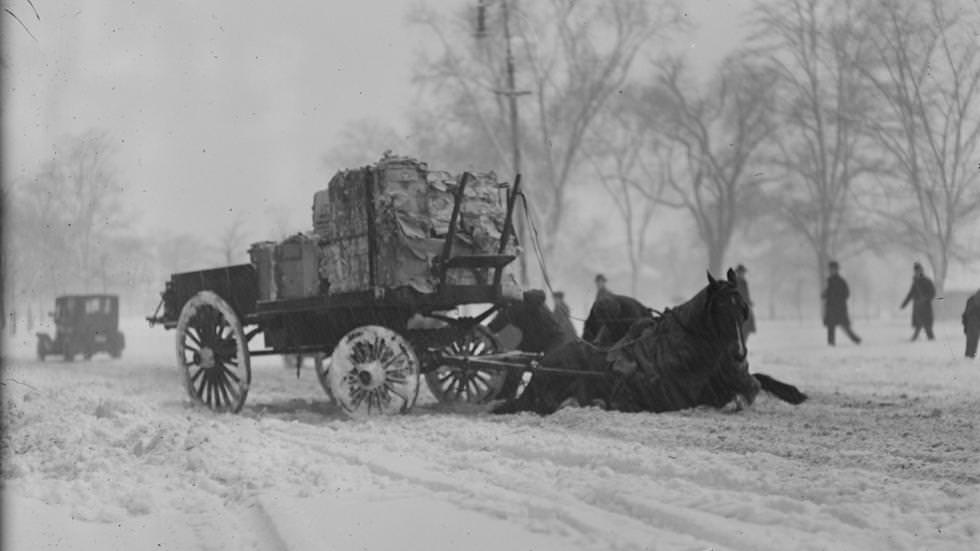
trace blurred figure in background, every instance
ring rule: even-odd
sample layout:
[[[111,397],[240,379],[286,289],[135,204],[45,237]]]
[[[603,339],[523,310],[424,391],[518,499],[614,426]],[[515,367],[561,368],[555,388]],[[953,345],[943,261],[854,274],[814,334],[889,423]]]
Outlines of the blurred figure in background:
[[[962,315],[962,321],[966,338],[966,357],[975,359],[980,338],[980,290],[979,290],[967,300],[964,311]]]
[[[912,316],[912,325],[915,331],[909,341],[915,341],[918,337],[923,328],[929,341],[934,339],[933,326],[934,319],[932,302],[936,294],[935,286],[931,280],[924,275],[923,266],[917,261],[913,265],[914,274],[912,284],[908,293],[901,305],[901,309],[905,308],[911,301],[913,305]]]
[[[852,331],[848,314],[847,303],[849,296],[849,288],[844,278],[839,275],[839,262],[831,261],[828,266],[830,272],[825,289],[822,294],[824,301],[824,323],[827,329],[827,340],[829,345],[835,346],[835,339],[836,327],[841,326],[850,339],[856,344],[861,344],[861,338]]]
[[[570,308],[564,300],[564,293],[561,291],[556,291],[552,294],[553,304],[552,315],[565,335],[570,338],[575,338],[577,334],[571,321]]]
[[[750,297],[749,289],[746,277],[747,269],[744,265],[740,264],[736,267],[737,288],[739,293],[748,306],[749,310],[748,317],[744,323],[742,329],[744,338],[747,340],[750,334],[754,333],[756,329],[754,314],[753,304]]]
[[[595,276],[595,282],[597,289],[596,296],[596,300],[597,300],[604,296],[611,294],[607,287],[607,278],[602,274],[600,273]]]

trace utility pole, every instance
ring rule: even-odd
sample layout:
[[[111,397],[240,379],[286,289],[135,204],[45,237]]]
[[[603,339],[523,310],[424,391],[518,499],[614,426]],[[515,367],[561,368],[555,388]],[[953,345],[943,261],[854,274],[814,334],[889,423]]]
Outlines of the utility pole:
[[[511,42],[510,17],[510,0],[499,0],[501,4],[503,25],[506,49],[506,89],[494,92],[508,97],[512,153],[512,168],[515,176],[522,172],[522,162],[518,106],[517,97],[523,95],[529,95],[530,91],[520,91],[516,89],[514,59]],[[521,249],[518,255],[520,285],[526,287],[529,283],[527,257],[528,240],[525,216],[517,216],[516,232]],[[485,11],[488,0],[478,0],[478,20],[477,37],[481,38],[486,35],[485,22]],[[522,178],[522,184],[526,184],[527,180]]]

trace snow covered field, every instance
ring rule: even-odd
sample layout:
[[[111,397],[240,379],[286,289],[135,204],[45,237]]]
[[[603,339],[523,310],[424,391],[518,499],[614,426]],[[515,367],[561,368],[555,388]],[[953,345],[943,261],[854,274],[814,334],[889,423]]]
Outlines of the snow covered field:
[[[821,326],[763,322],[750,343],[752,368],[800,386],[812,399],[796,408],[762,395],[752,409],[735,414],[704,409],[670,414],[619,414],[590,409],[566,409],[553,416],[492,416],[474,411],[446,411],[425,398],[410,415],[359,422],[347,421],[329,404],[310,369],[297,376],[270,357],[256,362],[248,404],[241,415],[218,415],[188,406],[171,356],[173,333],[133,323],[126,327],[128,346],[123,359],[68,363],[33,360],[33,338],[22,334],[6,341],[3,379],[3,550],[82,549],[441,550],[650,549],[731,550],[842,549],[980,549],[980,362],[962,359],[963,336],[958,325],[941,325],[937,342],[907,343],[910,330],[902,322],[857,323],[866,344],[825,347]]]

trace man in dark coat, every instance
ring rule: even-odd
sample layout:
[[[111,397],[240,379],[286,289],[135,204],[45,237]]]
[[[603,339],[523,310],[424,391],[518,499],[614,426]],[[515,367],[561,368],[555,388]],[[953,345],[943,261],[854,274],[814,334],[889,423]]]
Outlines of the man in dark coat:
[[[736,269],[736,282],[738,291],[742,298],[748,306],[748,316],[742,327],[743,337],[747,340],[748,336],[756,331],[756,327],[753,309],[753,304],[750,297],[747,280],[745,276],[747,269],[744,265],[739,264]]]
[[[521,351],[535,353],[548,353],[570,340],[574,339],[574,334],[567,336],[545,304],[545,292],[540,290],[529,290],[524,292],[522,300],[508,303],[487,326],[495,334],[508,325],[513,325],[521,331],[522,337],[516,348]],[[522,373],[517,370],[509,370],[498,397],[510,398],[515,395],[520,384]]]
[[[839,264],[835,261],[831,261],[828,266],[830,272],[825,289],[822,294],[824,301],[824,323],[827,329],[828,345],[835,346],[835,339],[836,327],[841,326],[850,339],[856,344],[861,344],[861,338],[852,331],[848,314],[847,301],[849,297],[849,289],[847,283],[839,274]]]
[[[585,322],[582,338],[589,343],[602,347],[607,347],[617,342],[625,336],[634,322],[651,316],[652,310],[635,299],[627,296],[614,294],[608,291],[604,294],[598,295]]]
[[[975,359],[980,339],[980,289],[968,299],[962,317],[962,321],[966,338],[966,357]]]
[[[901,305],[902,310],[911,302],[913,303],[912,318],[912,324],[914,332],[910,340],[915,341],[919,335],[920,331],[924,329],[929,340],[934,340],[933,327],[934,318],[932,304],[936,294],[935,286],[931,280],[925,276],[923,266],[916,261],[913,265],[914,273],[913,282],[907,295]]]
[[[553,305],[552,314],[565,335],[569,338],[575,338],[577,334],[571,319],[569,306],[564,300],[564,293],[561,291],[555,291],[552,296],[553,300]]]

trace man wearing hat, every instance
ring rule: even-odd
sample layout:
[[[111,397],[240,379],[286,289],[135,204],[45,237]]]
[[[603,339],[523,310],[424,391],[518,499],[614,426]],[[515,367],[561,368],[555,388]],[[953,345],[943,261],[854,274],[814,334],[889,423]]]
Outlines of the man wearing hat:
[[[913,305],[912,316],[912,324],[914,332],[910,340],[915,342],[921,330],[925,329],[926,335],[929,340],[934,340],[933,327],[934,318],[932,304],[936,294],[935,286],[931,280],[924,275],[923,266],[916,261],[913,265],[914,274],[913,281],[909,291],[900,308],[904,309],[911,301]]]
[[[824,323],[827,329],[827,339],[829,345],[834,346],[836,327],[841,326],[850,339],[856,344],[861,344],[861,338],[855,334],[851,328],[847,306],[847,301],[849,297],[849,288],[845,280],[839,273],[839,262],[830,260],[828,267],[830,272],[825,289],[822,294],[824,301]]]
[[[736,279],[738,292],[749,307],[749,312],[748,317],[744,323],[742,328],[743,336],[747,339],[750,334],[756,332],[756,327],[753,309],[753,304],[750,297],[748,285],[745,275],[748,269],[743,265],[739,264],[736,269]]]

